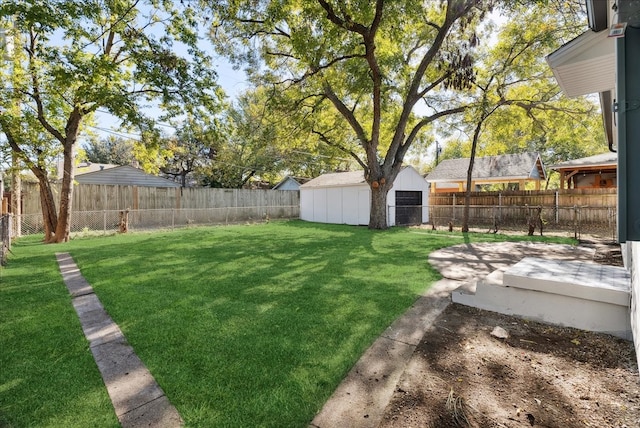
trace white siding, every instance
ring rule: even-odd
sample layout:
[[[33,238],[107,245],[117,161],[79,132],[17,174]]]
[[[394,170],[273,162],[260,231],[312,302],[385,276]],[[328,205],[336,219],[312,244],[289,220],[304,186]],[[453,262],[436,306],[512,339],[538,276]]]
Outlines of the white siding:
[[[343,210],[343,221],[345,224],[356,225],[363,224],[361,221],[361,217],[360,213],[366,211],[367,213],[367,222],[363,223],[367,225],[368,219],[369,189],[358,186],[360,187],[349,187],[343,188],[343,192],[342,196],[343,202],[342,206]],[[360,194],[364,194],[361,202]]]
[[[327,205],[326,203],[327,210],[327,223],[342,224],[344,223],[343,218],[343,200],[342,195],[345,188],[327,188]]]
[[[300,219],[307,221],[313,221],[314,205],[314,189],[301,189],[300,194]]]
[[[326,223],[327,221],[328,200],[327,195],[327,189],[322,188],[320,189],[314,189],[314,200],[313,221],[317,222]]]
[[[358,209],[359,207],[358,216],[358,224],[365,225],[369,224],[370,216],[370,209],[371,203],[370,188],[365,190],[360,190],[358,193]]]

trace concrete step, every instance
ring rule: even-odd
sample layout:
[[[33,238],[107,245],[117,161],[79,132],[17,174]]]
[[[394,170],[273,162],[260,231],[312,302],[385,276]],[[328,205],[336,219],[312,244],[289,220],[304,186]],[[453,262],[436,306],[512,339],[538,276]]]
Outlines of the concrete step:
[[[459,288],[452,293],[453,302],[505,314],[557,325],[610,334],[631,340],[630,313],[630,277],[628,271],[622,267],[610,266],[581,261],[563,261],[538,258],[526,258],[503,271],[495,271],[483,279]]]

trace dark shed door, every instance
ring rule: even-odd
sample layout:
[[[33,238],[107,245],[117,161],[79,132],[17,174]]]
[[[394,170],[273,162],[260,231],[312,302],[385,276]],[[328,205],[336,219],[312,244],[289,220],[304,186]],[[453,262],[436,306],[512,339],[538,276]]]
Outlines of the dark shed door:
[[[422,223],[422,191],[396,191],[395,194],[396,216],[396,225],[416,225]]]

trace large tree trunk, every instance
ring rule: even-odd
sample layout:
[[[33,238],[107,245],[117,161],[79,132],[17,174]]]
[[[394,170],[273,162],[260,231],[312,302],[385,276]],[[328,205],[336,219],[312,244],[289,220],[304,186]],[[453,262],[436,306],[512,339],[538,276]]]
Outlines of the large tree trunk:
[[[387,208],[387,198],[388,192],[391,186],[385,185],[380,185],[376,182],[370,186],[371,190],[371,199],[370,216],[369,229],[388,229]]]
[[[63,144],[64,148],[63,153],[63,171],[62,184],[60,194],[59,213],[53,243],[68,242],[70,233],[70,223],[72,206],[73,186],[75,171],[75,166],[74,162],[77,139],[79,128],[83,115],[77,108],[71,114],[67,122]]]

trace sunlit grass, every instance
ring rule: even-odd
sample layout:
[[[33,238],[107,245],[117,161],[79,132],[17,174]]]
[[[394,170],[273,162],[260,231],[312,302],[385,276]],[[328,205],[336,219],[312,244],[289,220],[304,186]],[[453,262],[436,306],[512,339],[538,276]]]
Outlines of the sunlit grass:
[[[78,413],[77,426],[109,426],[116,423],[106,395],[55,263],[54,252],[69,251],[109,312],[189,426],[306,426],[362,353],[393,320],[405,311],[439,275],[426,262],[430,251],[457,243],[506,240],[506,236],[440,233],[404,228],[375,232],[363,227],[312,224],[295,221],[260,225],[219,227],[81,239],[60,245],[37,245],[33,237],[15,244],[9,266],[3,270],[0,291],[2,314],[0,364],[0,426],[56,426],[48,421]],[[46,389],[45,400],[32,399]]]

